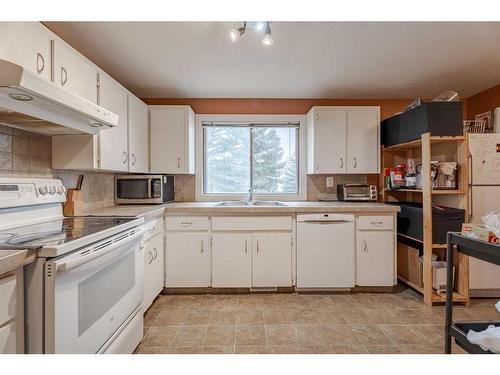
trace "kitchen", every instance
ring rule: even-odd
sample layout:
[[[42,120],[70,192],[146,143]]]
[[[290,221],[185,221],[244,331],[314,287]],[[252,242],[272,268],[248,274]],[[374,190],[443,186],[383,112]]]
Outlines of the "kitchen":
[[[456,319],[500,324],[500,269],[457,252],[451,283],[446,279],[448,231],[479,237],[485,230],[491,243],[499,239],[493,228],[481,226],[482,217],[497,209],[500,117],[499,54],[489,49],[500,33],[498,22],[432,23],[423,28],[418,23],[260,22],[0,22],[0,232],[0,348],[4,353],[49,354],[105,353],[116,354],[435,354],[467,352],[467,344],[447,344],[448,324],[444,309],[449,289]],[[427,49],[426,38],[429,34],[460,35],[460,41],[435,40],[433,47],[456,55],[465,42],[482,70],[472,81],[440,55],[436,55],[434,77],[415,60],[409,68],[392,64],[383,73],[359,64],[359,78],[346,67],[357,59],[342,39],[344,35],[380,49],[374,59],[382,59],[392,43],[415,59]],[[346,61],[336,62],[345,75],[330,71],[337,50],[327,48],[325,62],[312,62],[302,57],[287,65],[292,47],[305,37],[329,39],[343,46]],[[198,65],[205,52],[229,58]],[[412,35],[414,46],[407,46],[396,37],[401,31]],[[422,80],[416,85],[404,78],[408,68]],[[320,53],[322,45],[308,46],[307,53]],[[391,85],[384,83],[391,75],[403,77]],[[475,346],[491,353],[496,347]],[[168,50],[156,48],[162,43],[171,46]],[[308,73],[292,80],[299,70]],[[485,43],[473,43],[478,34]],[[264,68],[253,68],[260,59]],[[323,83],[337,82],[333,89]]]

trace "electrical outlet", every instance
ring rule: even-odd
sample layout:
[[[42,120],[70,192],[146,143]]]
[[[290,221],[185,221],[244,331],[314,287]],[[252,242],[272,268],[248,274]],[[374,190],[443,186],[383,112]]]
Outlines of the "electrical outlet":
[[[326,187],[329,188],[333,188],[334,186],[334,181],[333,176],[328,176],[330,177],[326,177]]]

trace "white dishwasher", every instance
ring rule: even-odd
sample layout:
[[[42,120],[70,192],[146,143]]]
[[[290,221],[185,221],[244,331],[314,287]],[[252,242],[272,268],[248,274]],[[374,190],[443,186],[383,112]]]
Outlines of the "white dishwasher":
[[[323,213],[319,214],[297,214],[297,288],[322,289],[346,289],[354,287],[355,277],[355,225],[354,214],[334,214]]]

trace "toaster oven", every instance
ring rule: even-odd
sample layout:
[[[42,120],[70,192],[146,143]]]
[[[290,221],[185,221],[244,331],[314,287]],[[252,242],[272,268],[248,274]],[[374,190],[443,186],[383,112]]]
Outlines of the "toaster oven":
[[[377,201],[377,185],[359,184],[342,184],[337,186],[337,196],[338,200],[343,201]]]

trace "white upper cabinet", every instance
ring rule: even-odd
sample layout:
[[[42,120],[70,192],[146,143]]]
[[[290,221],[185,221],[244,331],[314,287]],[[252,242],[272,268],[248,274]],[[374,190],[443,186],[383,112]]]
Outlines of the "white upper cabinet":
[[[308,142],[308,174],[342,174],[346,173],[353,174],[379,173],[379,119],[380,108],[373,106],[342,107],[322,106],[312,108],[307,116]]]
[[[108,75],[100,71],[99,76],[99,105],[113,112],[119,116],[119,121],[116,127],[109,129],[104,129],[99,132],[100,142],[100,169],[118,171],[128,171],[130,159],[128,151],[128,131],[127,116],[128,92]]]
[[[37,74],[42,78],[48,81],[51,81],[51,41],[53,34],[39,22],[0,22],[0,59],[6,60],[19,65]]]
[[[328,173],[337,174],[346,173],[346,145],[347,109],[332,107],[315,107],[308,113],[308,150],[309,154],[308,163],[308,174],[326,174]]]
[[[149,106],[150,114],[150,149],[151,171],[153,173],[190,174],[194,174],[194,113],[189,106]]]
[[[97,103],[97,68],[88,60],[67,44],[57,38],[53,43],[53,55],[54,83],[59,86],[94,103]]]
[[[128,140],[129,172],[147,173],[149,170],[149,136],[148,113],[147,105],[142,101],[134,96],[129,94],[128,97]]]
[[[379,133],[379,107],[360,107],[348,110],[347,143],[347,173],[380,173],[379,162],[379,152],[380,148]]]

